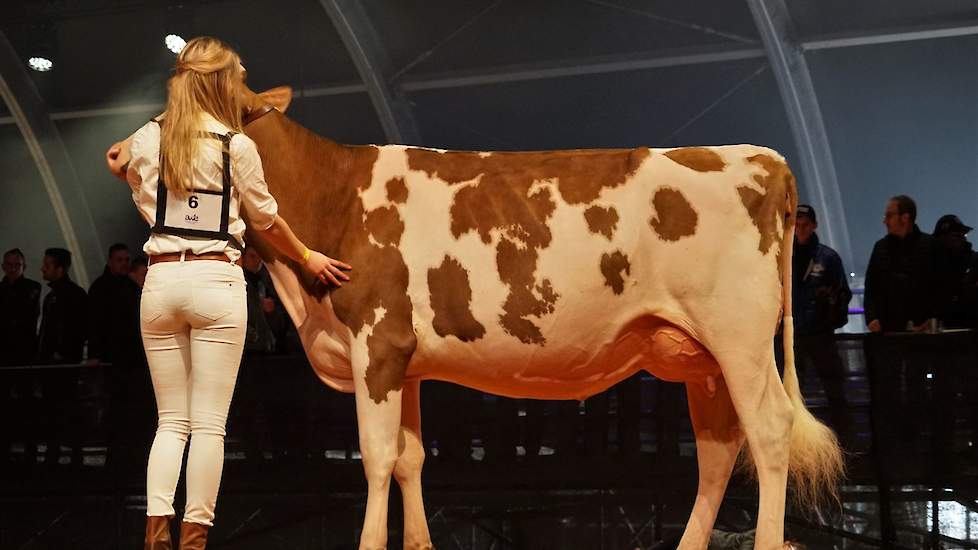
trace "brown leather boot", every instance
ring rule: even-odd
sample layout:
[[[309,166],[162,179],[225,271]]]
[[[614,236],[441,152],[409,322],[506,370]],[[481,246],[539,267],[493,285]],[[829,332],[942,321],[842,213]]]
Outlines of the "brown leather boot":
[[[185,522],[181,522],[180,546],[180,550],[205,550],[209,526],[195,523]]]
[[[171,516],[147,516],[146,529],[144,543],[144,550],[172,550],[172,544],[170,532],[170,522]]]

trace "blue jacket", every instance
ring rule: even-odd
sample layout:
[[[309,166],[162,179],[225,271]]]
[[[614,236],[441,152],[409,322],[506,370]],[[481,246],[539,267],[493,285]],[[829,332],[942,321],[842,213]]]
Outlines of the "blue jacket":
[[[795,332],[800,335],[827,334],[848,323],[848,305],[852,295],[840,256],[830,247],[820,244],[817,234],[813,234],[808,242],[802,245],[795,240],[793,256],[792,299]]]

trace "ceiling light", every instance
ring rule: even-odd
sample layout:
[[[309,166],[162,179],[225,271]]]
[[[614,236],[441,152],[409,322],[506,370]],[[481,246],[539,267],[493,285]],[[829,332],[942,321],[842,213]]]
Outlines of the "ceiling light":
[[[183,48],[186,44],[186,42],[183,38],[178,35],[172,34],[168,34],[165,38],[165,44],[168,49],[175,54],[179,54]]]
[[[34,70],[40,72],[45,72],[50,71],[53,67],[53,63],[51,60],[41,57],[32,57],[28,59],[28,65]]]

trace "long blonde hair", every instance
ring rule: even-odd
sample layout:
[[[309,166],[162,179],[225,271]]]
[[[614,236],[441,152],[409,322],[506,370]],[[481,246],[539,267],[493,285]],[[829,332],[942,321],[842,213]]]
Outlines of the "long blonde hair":
[[[239,55],[226,44],[218,39],[210,37],[197,37],[188,42],[177,57],[173,75],[168,82],[168,96],[161,138],[162,162],[161,169],[167,189],[175,194],[184,195],[193,189],[193,162],[198,150],[199,137],[201,130],[201,113],[207,113],[234,131],[242,132],[240,86],[243,78]]]

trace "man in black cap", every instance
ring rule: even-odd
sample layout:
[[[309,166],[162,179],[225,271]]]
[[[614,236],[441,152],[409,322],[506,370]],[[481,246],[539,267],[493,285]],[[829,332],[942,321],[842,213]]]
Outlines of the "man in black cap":
[[[937,301],[938,317],[946,327],[959,328],[967,328],[974,327],[978,318],[978,279],[978,254],[967,239],[967,235],[973,228],[964,224],[956,215],[946,214],[938,220],[933,234],[935,241],[935,267],[937,283]]]
[[[936,317],[934,254],[933,237],[920,231],[916,223],[916,206],[914,201],[906,195],[898,195],[888,200],[883,221],[887,229],[887,235],[875,244],[870,258],[865,280],[864,310],[867,326],[871,332],[897,332],[909,330],[924,330],[927,320]]]
[[[842,434],[848,430],[848,409],[844,389],[846,370],[839,353],[833,331],[845,325],[848,320],[848,305],[852,295],[841,259],[836,251],[820,242],[816,230],[818,226],[816,212],[810,205],[801,204],[797,208],[792,273],[792,297],[794,318],[796,359],[800,377],[812,366],[823,384],[829,406],[830,421],[835,429]]]

